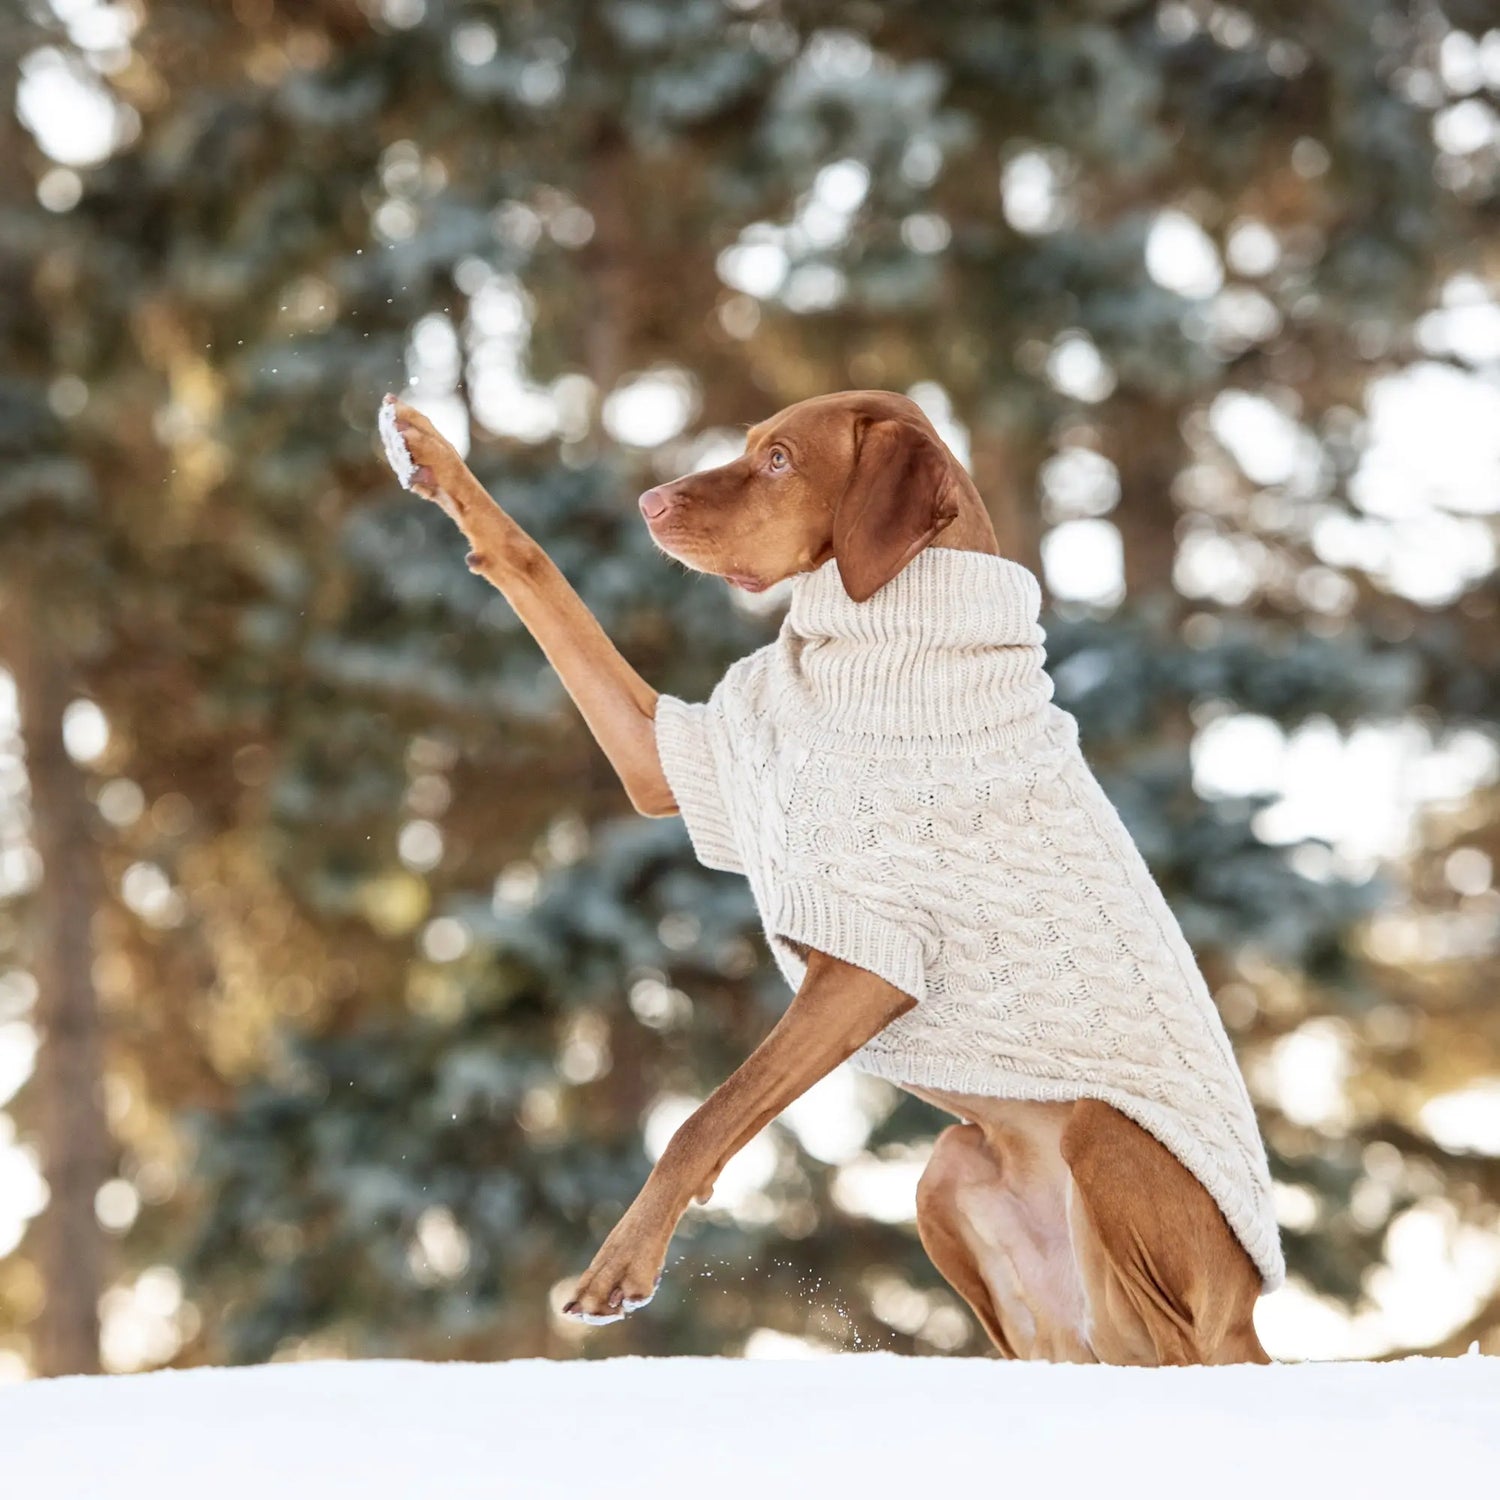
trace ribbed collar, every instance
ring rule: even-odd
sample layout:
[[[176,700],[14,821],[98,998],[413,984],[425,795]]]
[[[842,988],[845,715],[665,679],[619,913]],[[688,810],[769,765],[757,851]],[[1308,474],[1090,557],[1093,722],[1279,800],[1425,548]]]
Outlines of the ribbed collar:
[[[1053,691],[1043,666],[1039,584],[1031,572],[1015,562],[989,554],[950,548],[927,548],[867,601],[856,603],[846,594],[834,558],[793,580],[788,611],[778,638],[778,660],[804,736],[875,749],[892,741],[921,742],[920,749],[973,747],[977,743],[1002,743],[1035,726]]]

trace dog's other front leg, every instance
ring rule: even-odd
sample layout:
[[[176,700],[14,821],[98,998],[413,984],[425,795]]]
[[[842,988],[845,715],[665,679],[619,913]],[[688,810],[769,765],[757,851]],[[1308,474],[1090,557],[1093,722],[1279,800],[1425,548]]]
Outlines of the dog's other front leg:
[[[672,1233],[690,1201],[706,1202],[726,1162],[788,1105],[917,1002],[872,973],[814,950],[810,953],[806,976],[786,1013],[748,1059],[677,1130],[635,1200],[587,1269],[565,1311],[591,1322],[610,1322],[646,1303],[653,1295]]]
[[[542,649],[619,776],[636,810],[650,816],[667,816],[679,810],[662,769],[656,746],[654,718],[657,694],[624,659],[572,586],[536,541],[496,503],[453,448],[424,415],[406,403],[395,402],[396,425],[417,468],[410,488],[440,506],[459,527],[471,546],[467,565],[501,592]]]

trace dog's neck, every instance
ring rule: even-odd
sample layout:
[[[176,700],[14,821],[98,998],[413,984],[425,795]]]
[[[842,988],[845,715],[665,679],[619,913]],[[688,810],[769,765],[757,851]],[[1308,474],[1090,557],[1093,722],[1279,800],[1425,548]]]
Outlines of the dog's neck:
[[[847,595],[833,559],[795,579],[776,650],[797,704],[818,731],[870,741],[971,741],[1021,732],[1051,700],[1051,683],[1043,668],[1039,584],[1027,568],[998,556],[965,550],[928,548],[869,599],[858,604]]]

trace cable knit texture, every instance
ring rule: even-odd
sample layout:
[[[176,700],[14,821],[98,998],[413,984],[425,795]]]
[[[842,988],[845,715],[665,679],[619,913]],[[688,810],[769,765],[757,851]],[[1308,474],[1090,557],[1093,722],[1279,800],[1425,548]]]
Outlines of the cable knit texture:
[[[802,984],[809,947],[875,972],[919,1002],[855,1054],[854,1065],[895,1082],[960,1093],[1029,1100],[1099,1099],[1113,1105],[1161,1140],[1209,1190],[1272,1290],[1285,1276],[1264,1147],[1227,1035],[1173,913],[1078,747],[1076,721],[1054,704],[1044,659],[1038,582],[1026,568],[1002,558],[951,548],[928,548],[865,603],[848,598],[833,559],[795,579],[778,638],[731,667],[703,705],[660,695],[655,729],[662,765],[701,863],[748,877],[776,964],[794,991]]]

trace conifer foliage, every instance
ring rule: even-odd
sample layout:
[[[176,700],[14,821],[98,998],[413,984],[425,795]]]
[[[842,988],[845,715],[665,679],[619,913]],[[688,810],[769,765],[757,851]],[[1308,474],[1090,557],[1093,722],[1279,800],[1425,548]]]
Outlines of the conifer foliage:
[[[102,1059],[96,1098],[109,1161],[52,1183],[52,1214],[96,1195],[107,1356],[116,1366],[327,1351],[469,1358],[580,1352],[734,1352],[763,1327],[848,1347],[977,1352],[984,1345],[904,1224],[870,1216],[845,1159],[899,1178],[941,1123],[931,1110],[872,1083],[856,1088],[868,1139],[774,1125],[733,1206],[689,1215],[650,1313],[582,1336],[551,1310],[642,1180],[671,1101],[704,1097],[786,1004],[743,880],[697,867],[680,821],[638,819],[543,658],[502,599],[469,574],[446,520],[396,487],[373,438],[379,395],[403,387],[469,445],[475,472],[557,561],[613,638],[655,687],[694,700],[778,625],[656,553],[634,507],[644,485],[733,452],[739,429],[794,399],[847,386],[910,390],[956,428],[1007,552],[1058,584],[1052,548],[1087,537],[1121,555],[1116,594],[1081,602],[1054,586],[1046,625],[1058,696],[1182,919],[1247,1066],[1283,1190],[1292,1274],[1354,1306],[1396,1214],[1431,1199],[1480,1224],[1500,1174],[1493,1158],[1443,1147],[1418,1120],[1425,1101],[1500,1071],[1494,1010],[1500,808],[1483,785],[1500,722],[1494,511],[1438,516],[1464,557],[1446,590],[1402,585],[1401,537],[1362,488],[1373,391],[1412,366],[1493,376],[1495,357],[1445,333],[1444,312],[1494,279],[1500,37],[1480,0],[879,4],[829,0],[144,0],[109,7],[30,0],[0,26],[0,62],[20,108],[0,117],[0,658],[19,681],[29,640],[44,639],[54,691],[17,731],[15,848],[52,848],[89,878],[48,893],[58,871],[21,855],[0,889],[0,1024],[44,1025],[63,985]],[[1205,797],[1192,768],[1202,732],[1235,714],[1295,730],[1406,722],[1475,773],[1423,823],[1416,857],[1363,866],[1276,836],[1264,795]],[[0,1343],[51,1369],[56,1319],[87,1304],[40,1216],[0,1265]],[[112,101],[119,141],[100,163],[58,164],[27,125],[28,79],[60,66]],[[1285,1107],[1272,1063],[1288,1037],[1337,1038],[1345,1107],[1321,1124]],[[109,1314],[165,1265],[182,1279],[156,1345],[109,1348]],[[74,699],[103,711],[108,743],[72,777],[35,774]],[[59,1158],[41,1065],[11,1108],[44,1165]],[[59,907],[95,951],[60,979],[46,952]],[[1453,1337],[1500,1328],[1500,1300]]]

